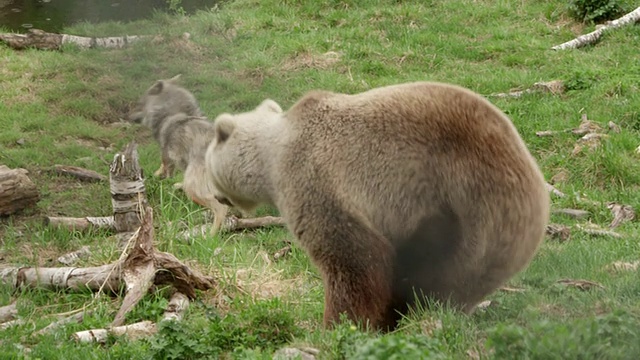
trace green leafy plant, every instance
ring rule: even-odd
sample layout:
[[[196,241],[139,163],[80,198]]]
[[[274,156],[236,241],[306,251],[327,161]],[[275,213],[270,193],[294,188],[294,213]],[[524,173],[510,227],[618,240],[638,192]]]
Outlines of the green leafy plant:
[[[582,22],[597,22],[614,19],[623,12],[618,0],[572,0],[569,5],[569,14],[575,19]]]

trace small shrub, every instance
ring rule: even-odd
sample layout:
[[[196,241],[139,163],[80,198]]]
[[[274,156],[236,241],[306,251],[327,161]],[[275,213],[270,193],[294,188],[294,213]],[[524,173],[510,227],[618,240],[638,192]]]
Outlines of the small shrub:
[[[445,354],[443,345],[439,340],[422,335],[408,335],[400,333],[391,333],[380,337],[359,342],[355,348],[349,359],[385,359],[389,360],[412,359],[420,360],[443,359],[449,358]]]
[[[631,314],[620,311],[600,317],[587,319],[579,319],[562,323],[547,321],[541,321],[530,325],[526,328],[512,324],[500,324],[490,331],[487,344],[493,351],[496,359],[510,358],[519,359],[548,359],[550,354],[554,354],[555,358],[570,359],[623,359],[628,358],[628,354],[637,354],[640,349],[640,322]]]
[[[622,9],[619,3],[619,0],[572,0],[569,5],[569,13],[575,20],[583,22],[597,22],[615,19],[622,13]]]

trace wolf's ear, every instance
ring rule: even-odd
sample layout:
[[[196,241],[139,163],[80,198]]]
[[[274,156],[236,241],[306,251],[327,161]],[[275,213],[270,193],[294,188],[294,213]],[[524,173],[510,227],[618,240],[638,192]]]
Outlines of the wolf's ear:
[[[128,115],[128,119],[130,122],[137,123],[141,123],[144,117],[144,112],[142,111],[137,111],[133,112]]]
[[[164,80],[159,80],[155,82],[155,84],[150,87],[150,88],[147,92],[148,95],[156,95],[162,92],[162,90],[164,86]]]
[[[224,143],[230,136],[233,132],[235,128],[235,124],[233,120],[233,116],[229,114],[221,114],[216,118],[214,122],[215,132],[215,138],[218,144]]]

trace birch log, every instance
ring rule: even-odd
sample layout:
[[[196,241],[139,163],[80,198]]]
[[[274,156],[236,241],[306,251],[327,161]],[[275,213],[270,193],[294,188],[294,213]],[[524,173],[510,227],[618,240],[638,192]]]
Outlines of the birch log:
[[[52,289],[80,289],[87,288],[94,291],[104,288],[113,292],[118,292],[121,285],[120,272],[115,264],[102,265],[104,266],[81,268],[69,267],[49,268],[27,267],[0,267],[0,283],[12,286],[15,288],[26,287]]]
[[[552,47],[553,50],[573,49],[596,43],[605,31],[640,21],[640,6],[633,11],[620,18],[607,23],[607,24],[596,28],[596,30],[590,33],[582,35],[570,41]]]
[[[16,169],[11,169],[4,165],[0,165],[0,216],[14,213],[36,204],[39,199],[39,194],[35,185],[27,175],[28,171],[20,168]]]
[[[148,321],[143,321],[133,324],[113,327],[108,329],[101,329],[87,330],[74,333],[73,336],[76,341],[83,342],[92,342],[105,343],[107,340],[110,334],[117,336],[125,336],[131,340],[135,340],[144,337],[150,336],[156,333],[157,329],[155,323]]]
[[[58,50],[65,44],[74,44],[83,48],[123,48],[129,44],[144,38],[148,38],[151,36],[137,36],[97,37],[87,37],[65,34],[49,33],[39,29],[29,29],[26,34],[10,33],[0,34],[0,41],[4,42],[10,47],[17,50],[29,48],[34,48],[44,50]]]
[[[267,216],[255,218],[240,218],[233,216],[228,216],[223,223],[219,232],[230,232],[245,229],[249,229],[268,226],[285,226],[286,224],[283,218],[279,217]],[[211,233],[212,229],[212,224],[206,224],[181,232],[179,237],[186,241],[191,241],[192,238],[198,236],[204,236]]]
[[[109,230],[115,230],[114,216],[100,217],[85,217],[81,218],[63,217],[57,217],[45,216],[42,223],[46,226],[58,227],[67,229],[71,231],[83,231],[96,228],[101,228]]]

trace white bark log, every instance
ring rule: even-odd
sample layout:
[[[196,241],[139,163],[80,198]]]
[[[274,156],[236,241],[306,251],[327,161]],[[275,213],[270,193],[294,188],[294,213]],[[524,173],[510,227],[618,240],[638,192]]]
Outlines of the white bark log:
[[[279,217],[267,216],[255,218],[240,218],[233,216],[228,216],[222,224],[220,232],[230,232],[245,229],[249,229],[268,226],[285,226],[286,224],[283,218]],[[186,241],[190,241],[193,237],[200,236],[204,236],[212,233],[212,224],[206,224],[181,232],[179,236]]]
[[[633,11],[618,19],[612,21],[603,26],[599,27],[594,31],[590,33],[582,35],[572,40],[559,45],[553,46],[552,49],[555,50],[574,49],[597,42],[604,32],[608,30],[620,27],[625,25],[634,23],[640,21],[640,6]]]
[[[175,292],[172,296],[163,315],[162,321],[180,321],[184,315],[184,313],[187,309],[190,303],[187,296],[179,292]]]
[[[52,217],[48,216],[43,219],[43,224],[47,226],[64,228],[70,231],[83,231],[95,228],[101,228],[111,230],[115,230],[115,225],[113,216],[101,217],[85,217],[81,218],[63,217]]]
[[[81,259],[88,257],[91,253],[88,246],[83,246],[78,250],[68,253],[58,257],[57,261],[67,266],[71,266],[72,265]]]
[[[97,267],[78,268],[72,267],[48,268],[26,267],[4,267],[0,268],[0,282],[18,288],[23,286],[35,288],[56,289],[78,289],[87,288],[96,291],[103,287],[111,291],[116,292],[121,284],[120,277],[120,271],[114,268],[116,264],[109,264]]]
[[[109,334],[117,336],[125,336],[131,340],[135,340],[144,337],[150,336],[156,333],[157,329],[156,324],[150,321],[143,321],[133,324],[113,327],[108,329],[99,329],[87,330],[74,333],[73,336],[76,341],[83,342],[92,342],[105,343],[108,338]]]

